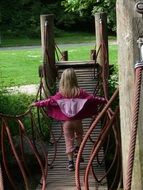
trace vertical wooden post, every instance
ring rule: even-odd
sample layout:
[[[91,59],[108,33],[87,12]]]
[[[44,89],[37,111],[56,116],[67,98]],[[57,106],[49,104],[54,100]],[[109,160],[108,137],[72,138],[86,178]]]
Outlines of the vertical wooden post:
[[[98,55],[97,56],[97,63],[98,63],[102,66],[103,70],[102,74],[103,76],[103,81],[104,87],[103,85],[104,91],[106,98],[108,98],[108,86],[109,70],[109,64],[108,47],[108,42],[107,25],[107,17],[106,13],[96,13],[95,16],[95,24],[96,40],[96,51]],[[98,52],[99,50],[99,54]]]
[[[138,30],[143,27],[143,21],[139,22],[140,15],[136,13],[134,6],[135,6],[135,0],[117,0],[117,4],[116,8],[117,14],[117,29],[118,49],[118,53],[119,75],[119,79],[120,101],[120,113],[121,127],[122,147],[123,169],[123,183],[125,184],[127,170],[127,166],[129,151],[130,134],[131,130],[132,122],[132,104],[134,88],[134,66],[138,58],[138,49],[137,44],[138,34]],[[135,156],[133,172],[132,183],[132,190],[136,189],[137,190],[143,190],[143,147],[142,149],[143,143],[143,139],[142,137],[143,133],[143,129],[142,125],[143,121],[143,100],[140,103],[140,110],[138,128],[138,134],[136,144]],[[141,101],[143,98],[143,92],[141,92]]]
[[[45,88],[49,88],[47,86],[47,83],[49,87],[53,87],[54,83],[56,79],[56,75],[55,58],[55,50],[54,33],[54,15],[52,14],[48,14],[50,15],[42,15],[40,16],[41,28],[41,38],[42,48],[43,60],[44,78],[45,84]]]
[[[93,48],[90,52],[90,60],[95,60],[96,58],[96,50],[94,49]]]
[[[68,61],[68,51],[64,51],[60,53],[62,53],[62,61]]]
[[[95,16],[95,24],[96,40],[96,51],[98,51],[99,47],[104,44],[107,52],[107,60],[109,63],[108,52],[108,40],[107,25],[107,17],[106,13],[96,13]],[[103,60],[104,56],[103,55],[104,53],[101,47],[101,52],[100,50],[98,57],[97,56],[97,61],[102,67],[103,63],[104,59]]]
[[[103,88],[105,97],[108,99],[109,91],[108,93],[108,88],[109,70],[109,65],[108,46],[108,42],[107,23],[107,17],[106,13],[99,13],[95,14],[95,22],[96,40],[96,51],[98,55],[97,56],[97,63],[101,64],[102,70]],[[105,167],[107,171],[111,165],[111,157],[114,153],[115,152],[115,148],[113,144],[114,142],[113,136],[112,134],[110,140],[108,143],[106,141],[103,147],[104,151],[106,151],[107,147],[107,143],[111,148],[110,148],[109,157],[107,156],[105,160]],[[114,179],[115,179],[114,172],[114,171],[116,168],[116,167],[118,160],[115,160],[115,162],[113,166],[112,164],[112,169],[108,172],[107,177],[108,189],[110,189]],[[118,173],[116,177],[116,182],[112,188],[113,189],[117,189],[117,185],[120,180],[120,173]]]

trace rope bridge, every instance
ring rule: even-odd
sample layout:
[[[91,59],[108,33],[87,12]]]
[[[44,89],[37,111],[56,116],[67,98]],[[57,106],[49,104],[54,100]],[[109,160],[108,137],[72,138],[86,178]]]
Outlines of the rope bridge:
[[[118,89],[103,109],[101,107],[98,115],[99,116],[83,120],[84,138],[77,157],[75,160],[76,168],[75,172],[68,172],[66,169],[66,160],[65,147],[62,127],[62,123],[48,118],[43,108],[37,109],[37,113],[35,115],[34,109],[28,109],[25,113],[16,116],[3,114],[0,113],[1,147],[1,155],[2,161],[1,165],[2,173],[0,173],[0,186],[9,186],[7,188],[16,190],[16,188],[29,190],[33,189],[40,190],[60,189],[64,190],[76,188],[77,190],[86,189],[109,189],[114,190],[118,188],[121,176],[121,155],[119,123],[119,109],[115,107],[116,103],[114,103],[118,96]],[[108,101],[107,82],[108,78],[107,73],[108,68],[107,61],[107,53],[103,42],[101,44],[98,51],[94,56],[94,60],[86,61],[57,61],[55,65],[51,65],[47,49],[45,44],[44,64],[39,73],[41,77],[39,88],[36,96],[36,100],[48,97],[47,88],[50,94],[53,94],[56,88],[58,88],[58,81],[64,69],[71,67],[76,71],[79,86],[91,94],[98,95],[103,94]],[[42,81],[47,77],[47,63],[49,64],[48,68],[51,74],[50,77],[54,77],[57,75],[56,85],[52,89],[47,80]],[[96,61],[98,54],[101,49],[105,53],[103,57],[105,63],[102,68]],[[48,128],[50,135],[48,143],[44,139],[48,137],[44,134],[43,128]],[[15,166],[14,173],[10,166],[10,160],[12,160]],[[14,123],[14,129],[18,132],[16,136],[11,127],[11,123]],[[32,164],[35,164],[31,170],[29,161],[32,156]],[[84,156],[84,163],[80,163],[80,157]],[[45,27],[45,38],[47,38],[47,33]],[[17,175],[20,179],[20,184],[18,182]],[[21,183],[21,187],[18,187]]]
[[[30,108],[23,114],[15,116],[10,115],[0,114],[1,134],[2,169],[4,185],[9,181],[11,189],[17,189],[17,181],[10,167],[8,158],[11,157],[17,167],[15,167],[18,172],[18,176],[21,176],[21,182],[26,190],[30,189],[31,190],[36,183],[38,186],[33,188],[39,190],[50,189],[62,186],[63,189],[68,187],[72,188],[76,186],[80,190],[84,185],[88,190],[88,186],[93,187],[97,186],[101,188],[103,187],[107,187],[108,181],[107,177],[110,172],[115,166],[115,162],[117,163],[117,175],[120,167],[120,155],[119,157],[120,145],[119,128],[117,120],[118,110],[114,113],[110,108],[112,102],[112,98],[103,111],[95,118],[85,119],[83,122],[83,126],[85,134],[84,140],[79,152],[76,162],[76,170],[74,176],[74,172],[69,173],[66,169],[66,160],[64,140],[63,137],[62,125],[59,121],[48,122],[47,128],[48,126],[51,136],[50,141],[47,145],[43,140],[44,135],[39,121],[41,116],[37,117]],[[88,62],[75,62],[77,63],[69,62],[67,63],[61,62],[57,64],[59,79],[63,69],[73,66],[77,74],[79,85],[90,93],[97,94],[101,92],[101,85],[100,81],[101,69],[98,64],[94,65],[92,60]],[[115,141],[116,146],[112,162],[106,166],[106,158],[110,145],[109,140],[115,136],[116,136]],[[36,165],[39,175],[35,176],[31,173],[28,161],[28,155],[27,151],[30,151],[30,155],[32,155],[32,163],[35,160]],[[36,99],[41,98],[44,87],[41,81],[37,94]],[[11,122],[14,122],[15,128],[19,133],[19,135],[15,137],[10,126]],[[41,109],[41,113],[38,109],[38,114],[42,113],[42,117],[48,119],[43,109]],[[79,159],[82,153],[85,160],[85,163],[79,163]],[[117,178],[113,182],[112,186],[117,185]],[[29,124],[28,129],[25,120],[29,119]],[[6,154],[7,149],[9,150],[10,154]],[[6,140],[8,143],[8,147],[6,147]],[[115,178],[119,177],[118,174]],[[57,82],[57,88],[58,86],[58,80]],[[117,96],[117,93],[113,96]],[[89,180],[87,179],[91,176]],[[32,181],[32,184],[29,182]]]

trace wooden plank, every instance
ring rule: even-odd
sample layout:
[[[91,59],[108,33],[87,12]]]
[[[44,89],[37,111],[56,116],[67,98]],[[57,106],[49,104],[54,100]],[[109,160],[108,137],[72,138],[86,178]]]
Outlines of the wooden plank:
[[[132,123],[134,123],[132,120],[134,111],[133,106],[133,96],[135,88],[134,84],[135,78],[134,66],[139,59],[139,54],[137,41],[140,36],[143,37],[143,24],[142,15],[137,13],[135,8],[135,4],[141,1],[129,0],[117,0],[117,27],[118,49],[118,55],[119,73],[119,77],[120,107],[120,114],[121,128],[122,146],[123,178],[124,186],[128,180],[126,179],[128,160],[129,152],[129,145],[130,143]],[[132,180],[132,185],[131,189],[143,189],[143,182],[142,178],[143,174],[143,148],[142,150],[143,140],[142,136],[143,132],[143,128],[142,126],[143,120],[143,104],[142,97],[143,99],[143,94],[142,85],[141,89],[140,100],[140,107],[138,121],[138,129],[136,143],[135,155]],[[131,161],[130,164],[131,167]]]

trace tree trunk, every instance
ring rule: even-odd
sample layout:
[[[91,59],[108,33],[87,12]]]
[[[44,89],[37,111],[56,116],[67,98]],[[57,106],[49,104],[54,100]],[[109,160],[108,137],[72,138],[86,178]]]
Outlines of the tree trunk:
[[[134,86],[134,66],[137,61],[139,56],[138,52],[137,39],[138,39],[140,30],[143,26],[143,21],[140,23],[140,14],[137,13],[134,8],[135,4],[135,0],[117,0],[117,8],[116,6],[117,14],[117,29],[118,51],[119,77],[120,102],[120,108],[121,130],[122,143],[123,167],[123,183],[125,184],[127,169],[129,150],[130,137],[132,124],[132,112],[133,108],[132,104],[133,102]],[[143,100],[140,104],[140,108],[138,128],[138,133],[136,143],[135,155],[133,171],[132,184],[132,190],[143,190],[143,183],[142,179],[143,173],[143,147],[142,149],[143,142],[142,137],[143,133],[143,129],[142,125],[143,121]],[[143,93],[141,93],[141,100],[143,97]]]

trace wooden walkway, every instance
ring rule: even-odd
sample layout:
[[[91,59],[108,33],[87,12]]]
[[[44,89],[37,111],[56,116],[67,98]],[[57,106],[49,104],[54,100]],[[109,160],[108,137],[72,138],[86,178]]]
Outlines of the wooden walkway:
[[[68,162],[67,161],[67,157],[65,153],[65,146],[63,134],[60,139],[57,144],[57,153],[56,158],[53,164],[53,168],[48,170],[47,185],[47,190],[76,190],[75,183],[75,171],[69,172],[66,167]],[[57,63],[59,75],[61,74],[64,69],[68,67],[72,67],[75,69],[80,87],[86,89],[89,93],[93,93],[97,80],[94,76],[94,72],[93,63],[89,62],[80,63],[80,62],[76,63],[70,62],[67,64],[63,63]],[[84,171],[88,162],[93,143],[89,140],[87,144],[83,153],[84,161],[84,163],[80,163],[80,167],[81,185],[83,185],[83,181]],[[100,190],[105,190],[107,189],[106,180],[105,180],[103,185],[98,186],[97,182],[95,180],[91,174],[89,177],[90,190],[96,190],[96,189]],[[59,139],[59,138],[61,134],[61,123],[56,121],[55,121],[52,127],[52,130],[54,135],[56,139]],[[99,178],[104,175],[104,163],[100,168],[98,165],[96,159],[95,161],[94,166],[96,173],[96,174]],[[83,120],[83,124],[84,134],[88,130],[91,120],[89,119],[85,119]],[[54,150],[54,145],[50,145],[49,148],[48,153],[49,161],[52,160],[54,154],[55,148]],[[91,136],[92,140],[94,141],[100,132],[100,126],[98,126]],[[102,149],[99,157],[102,159],[103,155]],[[39,185],[36,190],[40,190],[40,185]],[[76,160],[73,161],[76,162]]]
[[[56,158],[53,164],[53,168],[48,170],[47,185],[47,190],[64,190],[76,189],[75,186],[75,172],[69,172],[66,167],[68,162],[67,159],[67,157],[65,153],[65,147],[64,138],[62,134],[62,137],[58,143],[57,146],[57,153]],[[87,144],[84,152],[83,153],[84,161],[85,162],[80,164],[81,182],[83,183],[84,170],[85,170],[90,154],[91,149],[92,145],[92,142],[89,140]],[[60,135],[61,131],[60,130],[60,123],[58,127],[56,122],[54,126],[53,124],[53,131],[55,135],[55,138],[58,139]],[[99,168],[97,165],[97,164],[96,160],[94,165],[95,165],[96,174],[99,178],[99,176],[103,176],[104,172],[104,166]],[[90,188],[94,190],[98,185],[92,175],[89,177],[90,181]],[[49,148],[48,153],[49,151],[48,157],[49,155],[49,161],[51,161],[53,159],[54,153],[55,150],[53,145],[52,144]],[[84,132],[86,133],[88,126],[89,120],[84,120],[83,124],[84,128]],[[97,188],[103,190],[108,188],[106,188],[106,180],[105,183],[103,186]],[[97,135],[97,131],[100,132],[100,128],[99,128],[95,130]],[[40,190],[40,186],[38,186],[37,190]],[[103,154],[103,153],[101,150],[101,158]],[[76,159],[73,161],[76,162]]]

